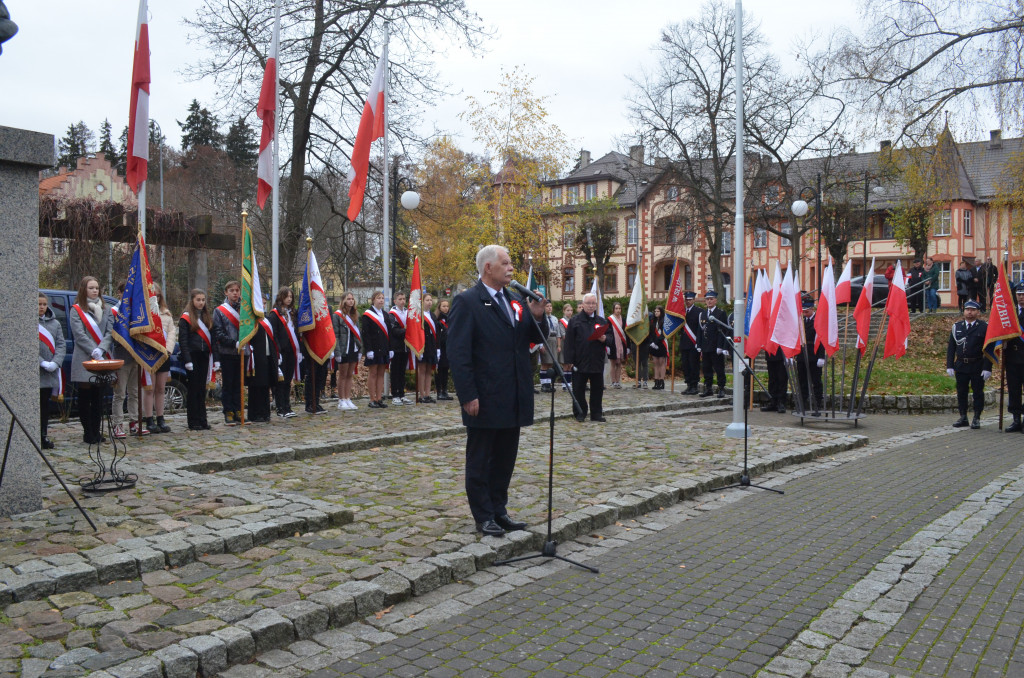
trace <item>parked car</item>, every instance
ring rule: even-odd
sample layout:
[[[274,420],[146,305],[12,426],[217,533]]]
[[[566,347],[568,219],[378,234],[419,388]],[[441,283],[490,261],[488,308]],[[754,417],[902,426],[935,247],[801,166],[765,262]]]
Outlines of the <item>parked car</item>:
[[[883,304],[887,298],[889,289],[889,283],[883,274],[876,274],[873,281],[872,304],[877,307]],[[856,305],[863,289],[864,281],[864,276],[858,276],[851,279],[851,305]]]
[[[68,314],[75,301],[77,290],[62,290],[40,289],[39,292],[47,296],[49,305],[60,324],[65,339],[67,350],[63,364],[61,368],[65,385],[65,407],[74,410],[76,393],[69,379],[74,348],[74,341],[69,327]],[[170,357],[170,376],[165,388],[165,414],[171,414],[184,409],[186,400],[185,371],[180,359],[180,352],[177,343]],[[117,304],[119,300],[103,294],[104,302],[111,305]],[[58,406],[51,401],[51,409],[56,410]]]

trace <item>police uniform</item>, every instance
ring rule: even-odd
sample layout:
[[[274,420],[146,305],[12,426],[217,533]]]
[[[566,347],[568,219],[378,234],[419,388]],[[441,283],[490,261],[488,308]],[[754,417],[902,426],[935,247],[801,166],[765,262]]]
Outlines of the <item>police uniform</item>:
[[[818,366],[818,361],[826,357],[824,345],[819,345],[815,351],[816,333],[814,325],[815,313],[803,318],[805,343],[802,348],[802,354],[796,358],[798,371],[798,387],[805,407],[815,410],[824,407],[823,396],[822,368]],[[803,309],[815,307],[813,301],[806,298],[803,302]],[[808,380],[810,384],[810,395],[808,391]],[[813,394],[813,400],[808,398]]]
[[[724,328],[709,319],[712,316],[723,324],[727,324],[728,315],[717,306],[713,309],[703,309],[699,315],[699,324],[702,331],[698,335],[700,343],[701,359],[704,382],[704,390],[699,396],[706,397],[713,395],[712,386],[712,379],[717,376],[718,390],[718,397],[725,397],[725,356],[721,354],[720,350],[728,350],[728,342],[731,338],[731,334]],[[710,290],[705,294],[705,298],[717,298],[717,292]]]
[[[685,312],[685,318],[686,328],[679,334],[680,338],[681,359],[683,375],[687,388],[683,395],[697,395],[700,379],[700,355],[697,344],[691,340],[687,328],[700,342],[701,330],[699,318],[701,310],[697,305],[691,305]],[[691,300],[697,296],[693,291],[687,291],[684,295],[685,299]]]
[[[1022,407],[1022,391],[1024,391],[1024,340],[1018,337],[1004,342],[1003,353],[1008,391],[1008,409],[1013,418],[1013,423],[1006,428],[1006,432],[1024,432],[1024,425],[1022,425],[1022,415],[1024,411]],[[1021,327],[1024,328],[1024,279],[1016,284],[1015,310]]]
[[[954,370],[955,375],[960,419],[953,425],[957,427],[967,426],[968,390],[973,391],[973,405],[974,417],[970,428],[980,428],[980,418],[984,405],[984,384],[983,371],[991,372],[992,366],[991,360],[983,354],[984,342],[987,330],[987,324],[979,319],[970,324],[964,319],[954,323],[948,342],[946,364],[948,369]],[[980,309],[980,305],[973,300],[965,303],[965,308]]]

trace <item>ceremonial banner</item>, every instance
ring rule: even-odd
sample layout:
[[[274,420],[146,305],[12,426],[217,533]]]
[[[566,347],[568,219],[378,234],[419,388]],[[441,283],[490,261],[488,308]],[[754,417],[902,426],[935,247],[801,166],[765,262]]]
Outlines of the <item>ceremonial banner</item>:
[[[423,324],[422,301],[423,291],[421,281],[419,260],[416,256],[414,263],[407,308],[405,344],[416,358],[422,358],[425,345],[425,336]]]
[[[985,342],[984,351],[997,365],[998,361],[995,350],[1001,346],[1003,340],[1021,338],[1022,332],[1016,311],[1016,304],[1009,286],[1004,265],[999,265],[999,272],[992,298],[992,302]]]
[[[310,248],[307,253],[307,260],[304,270],[297,313],[298,332],[303,335],[308,352],[318,365],[323,365],[333,354],[336,340],[322,281],[315,255]]]
[[[801,345],[800,323],[802,322],[799,303],[800,293],[791,267],[784,276],[781,289],[779,308],[771,339],[777,346],[781,347],[785,356],[790,358],[794,357],[800,353]]]
[[[596,296],[597,302],[597,307],[596,311],[597,315],[603,318],[605,317],[605,312],[603,304],[603,296],[600,289],[596,274],[590,292]]]
[[[663,330],[666,338],[670,338],[685,325],[685,315],[686,311],[683,285],[680,276],[680,261],[676,259],[666,299],[665,314],[663,321]]]
[[[645,341],[649,331],[649,322],[647,305],[644,293],[641,270],[638,270],[632,291],[625,320],[626,326],[626,333],[637,346]]]
[[[161,320],[156,307],[156,299],[143,237],[140,232],[137,237],[137,244],[132,256],[124,292],[113,320],[113,338],[147,371],[152,374],[169,358]]]
[[[875,265],[875,259],[872,258],[871,266],[864,277],[864,283],[853,314],[856,323],[857,341],[856,345],[862,356],[866,353],[870,329],[871,313]]]
[[[901,261],[897,260],[894,275],[887,300],[885,311],[889,318],[888,326],[886,334],[883,358],[893,357],[898,358],[905,354],[910,332],[910,324],[909,311],[906,290],[906,279],[903,273]]]
[[[839,339],[837,309],[837,294],[831,256],[829,259],[828,264],[823,274],[821,288],[818,301],[818,307],[814,321],[816,337],[814,348],[815,352],[820,345],[825,345],[826,354],[830,357],[839,349]]]
[[[767,339],[768,317],[771,307],[771,297],[766,274],[762,271],[759,271],[748,309],[750,318],[747,338],[744,348],[745,355],[749,358],[754,358],[764,347]]]
[[[251,230],[247,225],[243,224],[242,265],[242,274],[239,322],[239,350],[243,348],[257,332],[260,320],[264,318],[265,312]]]
[[[780,264],[776,262],[773,280],[770,291],[769,304],[767,305],[766,328],[764,347],[766,354],[773,355],[777,352],[778,346],[772,339],[779,312],[781,300],[782,277]]]

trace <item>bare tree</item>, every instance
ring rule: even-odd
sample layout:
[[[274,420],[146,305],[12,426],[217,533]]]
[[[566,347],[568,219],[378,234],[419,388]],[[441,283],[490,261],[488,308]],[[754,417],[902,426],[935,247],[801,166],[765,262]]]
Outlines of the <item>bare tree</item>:
[[[385,25],[390,28],[389,127],[396,137],[413,138],[418,103],[439,98],[445,86],[432,67],[431,57],[443,43],[446,48],[461,44],[475,51],[486,34],[477,16],[466,8],[464,0],[281,0],[282,22],[277,74],[285,106],[281,116],[288,131],[281,135],[283,214],[281,245],[282,274],[288,277],[305,236],[303,217],[309,189],[319,192],[338,213],[345,210],[321,179],[328,175],[340,180],[347,175],[350,149],[367,94],[371,75],[382,50]],[[225,106],[233,116],[253,113],[270,43],[274,14],[272,4],[255,0],[206,0],[195,18],[187,21],[192,37],[203,43],[211,55],[190,69],[193,77],[215,76]]]

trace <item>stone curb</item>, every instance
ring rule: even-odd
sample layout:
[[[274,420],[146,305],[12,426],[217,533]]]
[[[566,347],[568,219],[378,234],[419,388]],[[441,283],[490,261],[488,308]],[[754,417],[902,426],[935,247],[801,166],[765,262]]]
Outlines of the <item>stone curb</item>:
[[[209,676],[236,664],[247,663],[257,655],[273,651],[376,614],[397,603],[426,594],[492,566],[494,562],[539,550],[546,538],[546,523],[528,530],[508,533],[505,538],[484,537],[455,551],[399,566],[369,581],[352,581],[312,594],[303,600],[276,608],[260,608],[249,617],[207,635],[189,638],[147,657],[140,657],[110,669],[110,673],[120,678],[173,678],[194,674],[197,661],[200,675]],[[734,471],[699,480],[684,478],[671,485],[663,484],[614,497],[605,503],[574,511],[552,522],[552,538],[564,542],[617,522],[650,512],[738,482],[743,470],[738,468]],[[770,454],[749,468],[752,475],[866,446],[869,438],[848,434],[828,443],[798,447],[790,451]]]

